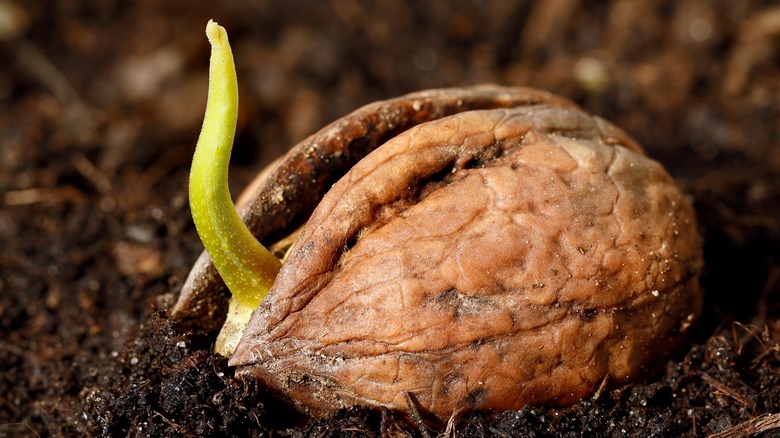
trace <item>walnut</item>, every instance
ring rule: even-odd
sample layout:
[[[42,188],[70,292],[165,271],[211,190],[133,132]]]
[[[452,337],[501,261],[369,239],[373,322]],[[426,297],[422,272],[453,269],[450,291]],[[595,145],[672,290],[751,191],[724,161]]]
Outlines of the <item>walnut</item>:
[[[239,218],[227,191],[227,162],[237,115],[238,95],[232,58],[224,29],[211,21],[206,29],[212,48],[209,100],[190,179],[190,198],[197,230],[233,293],[228,318],[217,340],[217,351],[228,355],[239,376],[257,379],[316,415],[359,404],[404,410],[418,407],[442,420],[461,410],[516,409],[528,404],[570,404],[594,392],[602,382],[625,383],[646,375],[683,342],[688,328],[699,315],[702,297],[698,279],[702,268],[701,246],[692,207],[667,172],[621,130],[562,99],[536,90],[487,86],[422,92],[366,106],[314,134],[259,176]],[[194,267],[171,316],[180,321],[211,315],[204,302],[225,302],[218,276],[207,255]],[[295,229],[304,224],[284,264],[256,240],[276,240]]]
[[[605,378],[617,384],[640,378],[682,342],[687,328],[698,315],[702,298],[698,278],[702,267],[701,248],[692,207],[661,165],[647,157],[639,146],[614,126],[575,108],[534,104],[502,109],[468,111],[421,124],[395,136],[357,163],[330,189],[313,212],[265,301],[256,312],[230,361],[240,375],[256,378],[318,414],[360,404],[407,410],[407,392],[413,395],[422,409],[444,419],[457,410],[516,409],[528,404],[570,404],[593,392]],[[406,98],[414,107],[416,96]]]

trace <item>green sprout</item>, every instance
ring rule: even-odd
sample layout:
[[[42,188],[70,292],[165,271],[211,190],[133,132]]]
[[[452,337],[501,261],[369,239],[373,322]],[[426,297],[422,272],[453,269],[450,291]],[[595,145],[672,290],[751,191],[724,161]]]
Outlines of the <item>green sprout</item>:
[[[189,194],[191,209],[197,231],[215,266],[232,294],[227,319],[217,339],[215,351],[226,356],[232,354],[252,313],[264,299],[272,285],[281,266],[281,262],[254,237],[240,218],[231,199],[228,184],[228,165],[236,128],[238,109],[238,92],[236,71],[226,30],[211,19],[205,29],[211,48],[208,96],[203,125],[196,147],[190,175]]]

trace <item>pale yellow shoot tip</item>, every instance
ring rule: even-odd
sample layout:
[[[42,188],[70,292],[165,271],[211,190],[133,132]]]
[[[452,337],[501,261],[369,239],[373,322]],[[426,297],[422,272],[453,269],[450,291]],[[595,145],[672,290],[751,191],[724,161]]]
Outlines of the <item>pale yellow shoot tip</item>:
[[[220,25],[212,19],[207,23],[206,29],[206,33],[209,43],[212,45],[220,44],[223,39],[227,39],[227,33],[224,27],[220,26]]]

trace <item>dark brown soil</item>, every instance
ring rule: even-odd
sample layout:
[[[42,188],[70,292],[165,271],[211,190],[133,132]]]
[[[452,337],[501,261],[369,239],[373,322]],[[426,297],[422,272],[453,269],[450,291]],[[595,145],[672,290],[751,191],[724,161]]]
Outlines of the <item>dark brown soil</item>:
[[[0,436],[246,436],[259,435],[324,436],[435,435],[443,432],[467,436],[704,436],[729,431],[719,436],[780,435],[780,50],[780,8],[771,0],[477,1],[310,1],[214,2],[87,0],[40,1],[0,0],[0,21],[13,23],[0,31]],[[657,159],[663,162],[693,199],[705,240],[706,306],[689,348],[644,384],[609,389],[568,409],[529,407],[517,412],[464,414],[445,425],[407,423],[397,414],[356,408],[331,419],[314,420],[295,414],[262,388],[234,379],[225,359],[209,353],[214,333],[189,333],[170,324],[164,315],[201,248],[189,215],[186,192],[187,174],[205,103],[208,51],[204,30],[209,17],[228,27],[238,65],[243,107],[230,177],[236,194],[267,161],[328,122],[368,102],[426,88],[489,82],[543,88],[566,96],[628,131]]]

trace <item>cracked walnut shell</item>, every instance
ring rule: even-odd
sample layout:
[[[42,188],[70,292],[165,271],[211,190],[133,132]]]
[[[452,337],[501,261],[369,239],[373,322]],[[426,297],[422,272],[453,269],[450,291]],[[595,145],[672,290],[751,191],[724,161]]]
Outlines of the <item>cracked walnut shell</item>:
[[[408,410],[409,393],[421,409],[443,420],[458,410],[516,409],[528,404],[570,404],[594,392],[602,382],[621,383],[640,378],[664,360],[684,340],[687,328],[698,316],[702,298],[698,277],[702,268],[701,246],[692,206],[666,171],[621,130],[556,97],[506,108],[470,110],[421,123],[387,140],[350,168],[321,199],[308,220],[265,301],[254,314],[230,362],[239,375],[255,378],[292,398],[300,407],[320,415],[357,404]],[[413,106],[421,99],[448,90],[406,96],[406,104]]]

